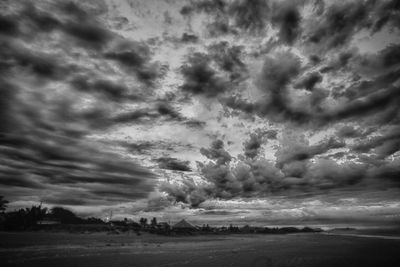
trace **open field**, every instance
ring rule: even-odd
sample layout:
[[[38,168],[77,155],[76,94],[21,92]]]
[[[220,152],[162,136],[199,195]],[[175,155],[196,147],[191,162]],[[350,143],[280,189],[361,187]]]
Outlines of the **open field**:
[[[57,233],[8,233],[2,232],[0,236],[0,258],[1,266],[54,266],[58,267],[67,266],[168,266],[172,267],[177,266],[271,266],[275,267],[294,266],[381,266],[390,267],[399,266],[400,260],[400,240],[319,234],[261,235],[194,236],[178,237],[168,237],[144,234],[140,237],[132,234],[109,235],[105,233],[83,234]]]

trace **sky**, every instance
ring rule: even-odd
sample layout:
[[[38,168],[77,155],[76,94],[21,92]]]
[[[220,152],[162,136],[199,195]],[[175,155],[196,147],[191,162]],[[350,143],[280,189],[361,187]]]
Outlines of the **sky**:
[[[398,1],[250,0],[122,0],[38,1],[5,0],[0,3],[0,192],[9,202],[8,210],[43,203],[45,207],[64,206],[83,216],[107,217],[112,211],[114,218],[158,217],[160,221],[175,221],[184,218],[195,223],[224,224],[370,224],[391,225],[400,223],[400,6]]]

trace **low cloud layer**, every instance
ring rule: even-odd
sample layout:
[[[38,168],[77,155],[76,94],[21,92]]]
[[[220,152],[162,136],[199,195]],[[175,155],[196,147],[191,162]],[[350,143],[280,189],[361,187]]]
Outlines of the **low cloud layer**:
[[[83,205],[97,203],[113,203],[146,197],[154,185],[155,175],[137,163],[88,138],[89,134],[94,134],[98,128],[108,128],[117,122],[109,112],[115,103],[123,102],[136,102],[141,98],[124,84],[101,78],[89,66],[79,63],[67,50],[78,49],[80,54],[88,60],[93,53],[101,55],[103,49],[111,42],[120,42],[120,37],[96,21],[93,11],[86,10],[75,4],[51,3],[36,4],[25,2],[15,2],[3,11],[2,18],[7,21],[0,37],[2,49],[1,56],[1,107],[0,152],[2,156],[0,174],[1,194],[13,198],[21,195],[50,204]],[[47,13],[44,7],[50,8],[55,12]],[[83,103],[90,99],[94,105],[89,105]],[[37,36],[30,35],[30,31],[37,31]],[[37,44],[44,41],[48,41],[41,47]],[[75,21],[78,16],[81,21],[78,25]],[[16,12],[11,12],[12,7]]]

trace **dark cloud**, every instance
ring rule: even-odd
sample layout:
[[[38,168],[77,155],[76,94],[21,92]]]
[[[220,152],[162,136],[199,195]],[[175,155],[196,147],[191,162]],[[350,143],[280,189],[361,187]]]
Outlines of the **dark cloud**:
[[[308,41],[312,44],[318,45],[318,48],[324,50],[324,51],[340,47],[348,43],[357,31],[368,25],[368,12],[371,5],[370,3],[365,4],[361,1],[353,1],[355,2],[335,3],[333,4],[326,9],[321,17],[311,25],[311,31],[308,37]]]
[[[227,199],[233,198],[233,197],[241,195],[242,190],[240,182],[236,180],[234,175],[233,175],[229,166],[225,165],[216,164],[211,162],[204,165],[200,165],[200,170],[203,177],[209,182],[213,185],[213,190],[211,196]]]
[[[157,147],[157,144],[153,142],[147,141],[141,141],[143,142],[131,143],[122,143],[121,145],[127,148],[128,150],[129,151],[135,154],[138,153],[142,154],[146,154],[150,152],[148,151],[151,150]]]
[[[9,186],[28,186],[33,189],[42,189],[52,184],[61,191],[68,187],[72,192],[74,188],[79,188],[79,190],[90,191],[94,188],[102,185],[108,188],[114,188],[114,190],[120,190],[117,188],[129,188],[130,195],[122,194],[118,196],[128,200],[145,196],[152,188],[153,174],[116,154],[106,153],[87,145],[73,139],[56,137],[48,134],[36,136],[34,132],[27,136],[13,137],[5,136],[1,138],[1,144],[2,148],[0,152],[7,166],[13,170],[18,170],[18,172],[6,172],[0,171],[3,185],[5,183]],[[50,144],[42,140],[52,140],[53,144]]]
[[[300,80],[300,81],[296,83],[294,87],[297,88],[303,88],[309,91],[311,91],[314,89],[315,85],[321,82],[322,82],[322,76],[317,72],[312,72],[314,73],[310,73],[301,79]]]
[[[381,51],[380,54],[379,62],[377,67],[380,66],[384,68],[389,68],[393,66],[398,65],[400,60],[400,45],[390,45]]]
[[[143,123],[156,124],[163,121],[169,121],[179,123],[188,127],[189,128],[195,128],[199,129],[203,128],[206,123],[204,122],[189,118],[187,118],[180,113],[176,108],[164,101],[159,101],[154,104],[148,107],[137,109],[132,111],[122,112],[112,115],[99,113],[99,111],[93,110],[93,112],[87,113],[85,114],[85,118],[89,120],[93,128],[105,128],[113,126],[120,124]]]
[[[218,76],[216,72],[210,65],[210,59],[204,54],[199,53],[195,53],[190,55],[185,65],[181,66],[181,72],[184,78],[184,82],[181,88],[183,91],[197,95],[203,95],[207,97],[214,97],[226,91],[227,89],[227,83],[222,77]]]
[[[111,118],[111,122],[118,124],[135,123],[140,122],[146,120],[150,120],[152,121],[160,117],[160,113],[149,108],[143,108],[145,109],[141,109],[129,112],[121,113]]]
[[[261,147],[261,145],[265,142],[263,139],[263,135],[261,134],[256,134],[254,133],[250,135],[250,139],[244,142],[244,155],[249,158],[254,158],[259,154]]]
[[[239,110],[243,112],[248,114],[252,114],[256,112],[257,108],[257,104],[251,103],[240,97],[240,96],[235,95],[233,96],[222,99],[222,101],[221,102],[228,107],[234,110]]]
[[[332,71],[345,70],[354,74],[353,79],[348,86],[334,88],[331,92],[314,86],[323,80],[318,72],[312,72],[294,81],[301,71],[299,59],[290,53],[286,53],[267,57],[257,83],[258,88],[266,93],[265,97],[254,102],[243,99],[238,94],[220,101],[229,108],[253,115],[257,115],[261,117],[267,117],[277,122],[290,121],[300,125],[309,124],[319,127],[328,123],[370,117],[376,117],[376,121],[395,123],[398,117],[395,107],[399,97],[399,91],[396,84],[398,73],[395,62],[398,52],[398,46],[392,45],[373,55],[362,56],[352,51],[340,53],[330,64]],[[291,84],[295,88],[303,88],[313,92],[307,96],[306,105],[293,106],[293,94],[289,88]],[[328,108],[324,105],[331,96],[338,101],[335,106]],[[369,78],[361,79],[359,75],[364,75]]]
[[[206,211],[201,211],[201,214],[208,215],[229,215],[244,214],[248,212],[244,211],[238,211],[222,210],[204,210]]]
[[[10,83],[1,79],[0,80],[0,118],[2,122],[0,125],[0,133],[11,131],[17,127],[17,123],[13,117],[15,110],[14,104],[17,97],[18,89],[17,87]]]
[[[103,1],[98,1],[94,3],[87,3],[85,2],[81,4],[77,4],[76,2],[69,1],[65,3],[62,2],[57,4],[57,8],[75,20],[80,21],[84,21],[91,20],[94,18],[92,17],[97,18],[101,15],[103,15],[107,10],[108,12],[107,4]]]
[[[288,177],[292,177],[299,178],[303,177],[307,170],[307,162],[303,160],[304,161],[297,160],[296,160],[289,162],[285,163],[282,167],[282,171],[285,176]]]
[[[251,33],[259,34],[264,32],[269,19],[269,7],[267,1],[263,0],[236,0],[228,3],[228,2],[220,0],[217,1],[203,0],[201,1],[197,1],[183,7],[180,12],[184,16],[191,16],[195,13],[199,13],[204,12],[213,16],[213,21],[208,26],[211,35],[215,35],[219,33],[225,34],[230,33],[237,33],[236,29]],[[233,25],[228,25],[229,18],[233,21]]]
[[[33,30],[41,32],[49,32],[55,30],[61,31],[74,38],[81,45],[96,49],[101,48],[114,38],[116,34],[114,34],[103,26],[100,22],[95,19],[95,16],[89,16],[88,12],[82,8],[83,7],[72,2],[64,4],[62,3],[50,3],[46,4],[42,3],[35,4],[30,2],[20,2],[15,5],[23,5],[19,8],[21,12],[20,16],[15,18],[16,21],[22,21],[26,18],[27,25],[33,28]],[[45,12],[50,9],[54,12]],[[63,17],[65,19],[60,19],[56,16]],[[23,33],[29,35],[32,33],[26,32]]]
[[[98,15],[99,10],[86,10],[81,6],[71,2],[64,4],[60,4],[59,7],[63,13],[67,14],[71,19],[66,21],[61,27],[63,31],[77,40],[81,44],[90,48],[101,49],[116,37],[116,34],[115,34],[109,30],[96,19],[96,15]]]
[[[217,37],[219,36],[231,34],[235,35],[239,34],[237,29],[229,25],[229,18],[225,16],[216,16],[215,20],[207,25],[207,29],[210,36],[213,37]]]
[[[314,65],[318,64],[322,61],[320,57],[316,55],[311,55],[309,58],[310,63],[313,65]]]
[[[390,87],[392,88],[385,89],[372,93],[366,97],[362,99],[358,99],[351,101],[345,105],[340,107],[328,114],[324,114],[324,118],[328,120],[340,120],[352,117],[369,115],[375,112],[384,110],[393,105],[398,101],[400,94],[400,90],[395,87]]]
[[[384,71],[394,70],[392,73],[396,73],[396,69],[394,67],[398,66],[400,58],[400,44],[391,44],[386,47],[377,53],[373,54],[360,54],[352,55],[354,59],[355,64],[360,72],[364,72],[371,75],[376,76],[376,74],[380,74]],[[390,75],[390,72],[385,74]]]
[[[369,176],[374,178],[379,179],[382,181],[390,181],[394,182],[396,186],[399,186],[399,182],[400,182],[399,178],[400,172],[400,163],[398,159],[391,161],[378,166],[378,167],[371,169],[368,174]]]
[[[279,29],[279,36],[281,41],[290,45],[294,43],[298,37],[301,31],[300,27],[301,21],[301,17],[300,13],[297,8],[296,3],[293,3],[293,1],[287,1],[283,3],[274,3],[272,15],[272,23],[278,25]]]
[[[328,65],[325,66],[320,69],[320,72],[323,73],[333,72],[345,69],[345,67],[347,67],[352,58],[355,56],[353,51],[341,51],[343,52],[339,52],[339,54],[334,56],[329,62]]]
[[[312,183],[315,187],[323,189],[333,188],[337,187],[342,186],[354,185],[360,181],[364,178],[366,172],[366,168],[361,164],[357,164],[350,162],[345,163],[340,165],[333,160],[323,159],[318,159],[315,163],[310,166],[305,175],[307,180]]]
[[[0,171],[0,183],[2,186],[9,187],[19,187],[33,189],[45,189],[46,187],[38,181],[35,181],[35,178],[30,177],[22,172],[14,171]]]
[[[228,8],[229,15],[234,18],[235,26],[241,29],[254,32],[260,32],[264,30],[266,25],[269,14],[269,7],[267,1],[263,0],[237,0],[232,2]]]
[[[93,80],[86,76],[79,76],[70,81],[73,88],[90,94],[97,93],[102,96],[104,96],[106,100],[110,100],[119,102],[124,101],[137,101],[142,98],[138,95],[133,93],[128,87],[123,84],[101,79],[97,80]]]
[[[295,55],[289,52],[285,52],[283,53],[279,53],[273,56],[267,56],[264,62],[259,79],[260,79],[260,89],[265,91],[271,93],[272,97],[278,99],[283,98],[286,91],[285,88],[291,80],[299,74],[300,70],[301,63],[299,58]]]
[[[190,25],[193,16],[202,12],[202,32],[195,32],[189,24],[180,37],[169,37],[168,28],[174,27],[179,19],[167,19],[165,34],[140,41],[138,36],[124,37],[111,29],[126,31],[133,21],[123,17],[109,18],[105,2],[93,1],[83,3],[38,1],[10,1],[0,4],[0,174],[1,194],[44,201],[49,204],[70,205],[106,205],[127,202],[146,197],[156,188],[161,194],[150,197],[145,211],[159,211],[177,203],[196,208],[209,199],[258,198],[274,195],[286,196],[304,194],[314,195],[336,190],[361,190],[369,188],[398,188],[400,139],[399,84],[399,44],[392,44],[375,53],[365,53],[357,49],[359,42],[374,45],[379,35],[361,40],[362,35],[369,37],[385,28],[385,34],[399,27],[399,4],[395,1],[351,1],[332,3],[321,1],[204,0],[191,2],[182,8],[181,13]],[[198,120],[214,112],[222,131],[230,130],[225,116],[237,115],[247,123],[234,122],[232,131],[239,125],[253,129],[255,123],[262,124],[244,140],[242,153],[232,154],[233,145],[226,147],[222,140],[216,140],[208,147],[200,148],[200,154],[206,157],[205,162],[197,162],[197,172],[191,168],[191,163],[184,158],[166,156],[198,149],[188,135],[187,142],[153,140],[157,135],[137,142],[113,140],[129,126],[133,141],[136,130],[153,130],[152,126],[187,127],[189,131],[203,136],[223,136],[224,140],[233,140],[231,135],[220,131],[218,124]],[[165,58],[163,52],[177,48],[188,53],[180,69],[176,69],[175,60],[171,66],[154,60]],[[132,159],[151,159],[166,176],[155,188],[156,176]],[[271,142],[267,147],[276,152],[274,161],[265,159],[262,145]],[[392,36],[369,48],[376,49],[393,40]],[[204,109],[190,110],[190,97]],[[330,134],[334,135],[310,145],[309,141]],[[182,74],[180,87],[172,77]],[[293,136],[287,137],[290,127],[294,129]],[[224,106],[222,111],[219,105],[211,98],[215,98]]]
[[[15,36],[16,35],[19,33],[19,27],[17,23],[12,17],[6,16],[1,16],[0,14],[0,34]]]
[[[153,150],[154,151],[158,151],[177,152],[187,149],[192,150],[194,147],[190,144],[186,144],[178,142],[153,141],[138,141],[133,143],[131,142],[120,142],[117,144],[131,152],[129,153],[136,154],[151,154]]]
[[[47,32],[51,31],[55,29],[61,29],[62,22],[52,15],[42,10],[39,10],[33,3],[29,2],[19,1],[19,2],[12,3],[16,5],[11,5],[4,9],[4,13],[10,13],[4,16],[0,15],[1,25],[2,25],[0,31],[4,34],[15,36],[20,35],[18,36],[24,38],[28,37],[32,37],[32,32]],[[9,7],[14,8],[19,12],[18,16],[15,12],[10,12]]]
[[[188,203],[193,207],[197,207],[209,197],[211,192],[206,186],[200,186],[195,183],[192,178],[188,178],[180,181],[182,182],[178,184],[174,183],[165,182],[161,183],[160,188],[161,191],[166,193],[170,196],[174,198],[176,202]]]
[[[53,13],[44,13],[44,3],[30,3],[31,12],[27,12],[27,7],[20,3],[10,6],[15,9],[15,13],[9,17],[1,15],[7,22],[2,30],[0,59],[2,76],[0,84],[0,118],[2,122],[0,128],[0,153],[1,157],[0,182],[5,187],[25,190],[24,195],[38,198],[51,188],[52,193],[42,199],[54,203],[66,203],[78,205],[86,203],[106,203],[101,198],[108,192],[107,201],[129,201],[146,196],[154,187],[155,175],[136,163],[114,152],[112,147],[97,142],[87,137],[96,129],[109,125],[112,120],[107,112],[113,109],[106,100],[121,101],[125,99],[135,100],[136,98],[125,85],[112,82],[107,79],[87,78],[73,81],[75,88],[88,93],[97,107],[93,109],[82,104],[81,95],[67,86],[74,77],[82,77],[88,73],[85,68],[69,62],[71,54],[66,54],[64,48],[71,49],[76,44],[81,46],[82,57],[106,46],[116,35],[108,30],[100,23],[96,23],[93,14],[86,16],[86,12],[77,8],[70,14],[55,4],[45,5]],[[36,35],[41,35],[46,44],[38,43],[32,36],[31,29],[37,29]],[[85,16],[79,23],[70,21],[71,16]],[[172,111],[167,114],[161,110],[158,115],[173,117]],[[58,31],[57,39],[52,35],[53,31]],[[83,202],[76,201],[80,197],[86,197]],[[14,194],[11,190],[8,195]]]
[[[354,34],[362,30],[371,30],[371,34],[382,29],[387,23],[392,27],[399,27],[398,18],[398,3],[395,1],[351,1],[349,2],[341,2],[335,3],[326,8],[324,7],[316,18],[311,20],[314,23],[309,25],[311,30],[307,37],[310,44],[317,44],[318,49],[324,51],[345,46],[350,42]]]
[[[260,90],[270,91],[273,95],[278,94],[285,91],[286,86],[292,79],[298,75],[300,71],[300,67],[301,63],[299,58],[295,55],[289,52],[283,52],[277,54],[273,56],[267,56],[264,63],[260,76]]]
[[[41,199],[42,202],[47,204],[60,205],[77,206],[98,204],[102,204],[102,202],[100,201],[92,201],[89,194],[78,194],[75,192],[69,192],[67,193],[60,194],[56,194],[49,196],[43,196]]]
[[[99,47],[103,46],[113,39],[111,33],[107,30],[95,24],[86,24],[70,22],[63,26],[64,31],[75,38],[80,41],[84,44],[90,45],[94,47]]]
[[[164,102],[160,102],[157,106],[157,110],[159,114],[164,116],[168,116],[172,119],[178,120],[178,121],[183,119],[182,115],[171,106],[168,104]]]
[[[189,15],[194,12],[207,12],[205,13],[219,12],[223,11],[226,7],[226,5],[225,1],[221,0],[204,0],[200,1],[192,2],[191,5],[184,6],[180,11],[180,13],[184,16]]]
[[[330,138],[316,145],[309,146],[305,144],[296,144],[298,143],[291,144],[287,144],[282,147],[278,149],[275,155],[276,157],[277,166],[282,167],[283,165],[292,161],[298,161],[307,160],[317,155],[322,154],[332,149],[341,148],[345,147],[345,142],[339,141],[334,138]]]
[[[120,44],[113,50],[105,53],[105,58],[111,59],[117,61],[123,65],[133,68],[139,68],[145,64],[150,58],[150,51],[148,47],[143,43],[131,42],[124,42]]]
[[[155,122],[156,119],[165,118],[163,119],[174,121],[178,121],[178,122],[186,120],[178,111],[167,103],[163,102],[159,102],[152,107],[144,108],[128,112],[121,113],[114,116],[110,118],[107,118],[108,122],[117,123],[117,124],[122,123],[134,123],[144,121]]]
[[[212,44],[208,48],[210,52],[210,57],[217,63],[221,70],[225,71],[230,73],[228,78],[232,81],[242,80],[247,74],[247,69],[245,64],[241,61],[242,51],[243,47],[237,46],[230,46],[228,42],[224,41]]]
[[[141,43],[133,41],[127,41],[125,40],[120,42],[114,47],[104,53],[105,58],[118,62],[121,66],[125,67],[128,72],[133,72],[136,76],[138,80],[148,85],[153,85],[156,79],[162,76],[162,72],[161,67],[157,63],[151,62],[151,52],[149,48],[145,43]]]
[[[372,31],[375,32],[380,31],[384,26],[389,24],[392,27],[400,28],[399,12],[400,8],[399,2],[395,0],[390,0],[392,1],[377,1],[378,6],[374,7],[374,11],[375,11],[373,16],[371,16],[372,20]]]
[[[361,137],[365,134],[364,133],[361,129],[358,128],[357,130],[354,126],[346,125],[342,127],[337,131],[337,136],[341,138],[352,138]]]
[[[313,2],[312,0],[313,7],[313,11],[314,11],[316,15],[321,16],[325,9],[325,4],[324,0],[314,0]]]
[[[196,207],[210,197],[215,197],[224,199],[228,199],[240,196],[243,197],[260,196],[269,192],[276,191],[279,187],[279,181],[282,177],[280,170],[273,166],[273,164],[263,159],[253,159],[253,153],[249,156],[248,160],[242,161],[234,165],[230,165],[231,157],[228,152],[224,150],[222,141],[217,140],[212,143],[210,148],[202,148],[200,152],[212,161],[205,163],[198,163],[198,167],[202,176],[207,182],[203,184],[196,184],[192,179],[186,179],[181,183],[177,184],[169,183],[162,184],[162,190],[175,198],[177,202],[182,202],[190,204],[194,207]],[[252,136],[249,141],[245,143],[245,151],[254,150]]]
[[[49,79],[60,80],[64,78],[74,67],[67,64],[63,65],[56,57],[55,55],[41,52],[33,51],[27,48],[23,47],[18,44],[11,41],[2,41],[0,44],[1,49],[0,56],[1,57],[0,61],[2,64],[2,71],[15,71],[21,69],[29,71],[33,74],[40,78]]]
[[[274,57],[269,56],[265,59],[264,64],[259,77],[258,84],[259,89],[267,93],[266,99],[256,102],[254,106],[254,109],[257,114],[261,116],[267,116],[276,121],[288,120],[300,123],[308,122],[312,116],[305,110],[296,109],[290,106],[289,92],[287,86],[300,72],[301,63],[299,58],[290,52],[285,52],[274,55]]]
[[[362,135],[362,133],[359,129],[355,129],[353,126],[345,125],[347,126],[343,126],[337,133],[338,136],[341,137],[351,138],[358,137]]]
[[[400,150],[400,127],[396,127],[388,131],[387,131],[385,135],[379,135],[371,137],[366,140],[361,141],[353,145],[352,150],[356,152],[367,153],[374,149],[374,152],[380,157],[384,158],[391,155]]]
[[[208,54],[195,52],[189,55],[185,63],[181,68],[181,72],[184,78],[184,82],[181,88],[184,92],[190,93],[196,95],[201,95],[209,98],[218,96],[223,94],[229,90],[234,90],[235,86],[248,77],[246,65],[242,61],[242,47],[238,46],[232,46],[226,41],[219,42],[208,45]]]
[[[261,197],[269,195],[292,194],[304,193],[317,194],[327,190],[360,186],[362,182],[374,183],[384,175],[389,175],[388,181],[399,173],[395,165],[388,166],[379,164],[374,167],[367,162],[357,163],[350,161],[340,164],[333,160],[317,156],[338,148],[343,148],[345,144],[331,138],[317,145],[309,146],[305,140],[299,142],[285,143],[285,148],[279,149],[276,155],[277,161],[276,166],[271,162],[261,157],[257,157],[262,141],[256,134],[252,134],[244,144],[244,154],[248,157],[239,159],[233,163],[224,155],[229,154],[223,149],[223,141],[214,141],[208,149],[202,147],[201,151],[210,161],[206,163],[198,163],[198,167],[202,176],[206,183],[195,183],[191,178],[179,183],[166,183],[162,185],[161,189],[177,201],[189,204],[196,207],[209,198],[231,199],[238,197]],[[341,158],[346,154],[339,151],[337,156]]]
[[[185,125],[190,128],[201,129],[205,127],[206,123],[207,122],[192,119],[188,119],[188,120],[184,122]]]
[[[241,161],[234,165],[221,165],[210,162],[199,166],[202,174],[206,181],[212,184],[212,196],[224,199],[230,199],[236,197],[260,197],[281,190],[283,175],[281,171],[270,162],[262,158],[258,159]]]
[[[332,154],[328,155],[328,158],[339,159],[346,158],[347,155],[346,154],[348,153],[344,152],[339,152]]]
[[[146,211],[160,211],[172,205],[174,201],[173,197],[169,196],[164,196],[159,195],[155,196],[151,196],[148,200],[147,206],[145,210]]]
[[[187,43],[195,43],[197,42],[199,38],[196,35],[187,33],[183,33],[181,39],[182,42]]]
[[[160,168],[163,169],[173,170],[180,171],[184,171],[186,172],[191,171],[190,164],[190,162],[188,161],[183,161],[175,158],[167,157],[162,157],[154,160],[157,162],[158,162]]]
[[[231,157],[229,153],[224,149],[224,144],[222,140],[216,140],[214,141],[213,141],[210,148],[209,149],[203,148],[201,148],[200,153],[208,158],[212,160],[215,160],[217,164],[224,164],[228,163],[231,159]]]
[[[265,133],[266,137],[269,139],[276,139],[277,137],[278,132],[275,130],[267,130]]]

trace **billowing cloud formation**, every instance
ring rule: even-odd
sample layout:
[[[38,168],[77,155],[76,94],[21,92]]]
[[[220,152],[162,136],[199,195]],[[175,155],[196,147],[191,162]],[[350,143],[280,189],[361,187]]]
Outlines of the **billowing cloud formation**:
[[[318,144],[310,146],[304,138],[296,141],[283,140],[285,144],[276,151],[276,165],[261,156],[260,146],[265,142],[260,134],[253,133],[248,140],[244,142],[244,156],[232,161],[221,140],[214,141],[209,149],[201,148],[202,154],[211,160],[204,164],[199,162],[199,168],[205,183],[196,183],[190,179],[177,184],[171,183],[165,183],[162,189],[177,201],[188,203],[196,207],[208,198],[232,199],[236,197],[260,197],[268,195],[292,194],[294,192],[301,193],[320,192],[327,190],[349,187],[355,187],[363,182],[372,184],[379,183],[379,179],[393,180],[399,171],[395,164],[382,165],[376,166],[372,164],[348,162],[338,164],[335,160],[317,156],[333,150],[343,148],[345,144],[334,139],[330,139]]]
[[[203,155],[210,159],[214,160],[219,164],[224,164],[230,161],[231,160],[231,156],[229,154],[225,149],[224,151],[224,145],[223,141],[219,140],[215,140],[211,145],[210,149],[202,148],[200,151]]]

